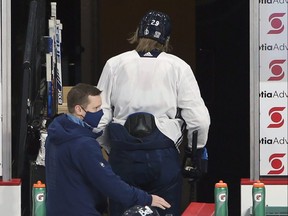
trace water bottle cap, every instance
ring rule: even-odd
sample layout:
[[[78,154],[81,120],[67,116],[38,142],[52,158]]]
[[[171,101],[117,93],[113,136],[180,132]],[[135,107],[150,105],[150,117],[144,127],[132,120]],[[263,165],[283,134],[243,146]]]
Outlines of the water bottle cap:
[[[225,183],[221,180],[219,182],[215,184],[215,186],[216,188],[227,187],[227,184]]]
[[[44,185],[39,179],[36,184],[33,184],[33,187],[36,188],[41,188],[45,187],[45,183]]]
[[[263,188],[265,186],[264,183],[260,182],[260,180],[257,180],[254,184],[253,182],[253,187],[259,188]]]

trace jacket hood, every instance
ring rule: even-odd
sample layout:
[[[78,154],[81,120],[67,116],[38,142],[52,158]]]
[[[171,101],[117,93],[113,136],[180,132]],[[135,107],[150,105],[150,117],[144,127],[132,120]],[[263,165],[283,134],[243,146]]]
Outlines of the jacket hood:
[[[79,137],[90,137],[95,139],[101,135],[101,133],[94,133],[90,128],[86,127],[84,127],[68,119],[67,115],[66,114],[62,114],[54,119],[50,124],[48,128],[48,135],[50,142],[54,143],[55,145],[59,145],[70,140],[73,140]]]

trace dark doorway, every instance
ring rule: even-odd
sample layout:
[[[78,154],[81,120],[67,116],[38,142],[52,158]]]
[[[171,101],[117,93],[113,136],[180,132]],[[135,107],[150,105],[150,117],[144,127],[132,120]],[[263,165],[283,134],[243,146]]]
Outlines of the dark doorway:
[[[214,184],[220,180],[222,180],[228,184],[229,194],[229,215],[240,215],[240,178],[249,178],[250,167],[249,154],[250,145],[249,142],[249,1],[230,1],[216,0],[198,4],[196,8],[196,42],[197,46],[196,57],[196,73],[203,96],[210,111],[212,123],[207,146],[209,150],[209,170],[208,175],[199,183],[198,194],[199,201],[212,202],[214,199],[210,192],[214,189]]]

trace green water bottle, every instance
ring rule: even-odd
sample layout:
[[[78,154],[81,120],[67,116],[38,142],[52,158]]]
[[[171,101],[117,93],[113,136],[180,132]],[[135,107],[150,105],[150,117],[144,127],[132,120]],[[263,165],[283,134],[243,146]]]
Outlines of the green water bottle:
[[[253,185],[252,191],[253,205],[253,211],[252,209],[253,214],[251,215],[256,216],[264,216],[266,215],[265,206],[265,187],[264,183],[263,183],[258,180]]]
[[[214,194],[215,208],[215,216],[228,216],[228,189],[227,184],[220,180],[219,182],[215,184]]]
[[[32,196],[33,202],[33,207],[32,216],[46,216],[46,207],[45,203],[46,193],[45,183],[44,185],[41,181],[37,181],[37,183],[35,184],[33,184],[33,192]]]

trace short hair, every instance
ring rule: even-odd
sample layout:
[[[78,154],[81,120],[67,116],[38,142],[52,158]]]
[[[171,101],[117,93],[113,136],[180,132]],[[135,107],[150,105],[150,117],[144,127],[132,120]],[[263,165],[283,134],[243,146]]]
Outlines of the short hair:
[[[67,104],[68,112],[70,113],[74,113],[75,110],[74,109],[76,105],[80,105],[86,108],[89,102],[88,97],[89,96],[95,96],[100,95],[102,91],[101,91],[96,87],[92,85],[83,83],[80,83],[71,88],[67,95]]]

